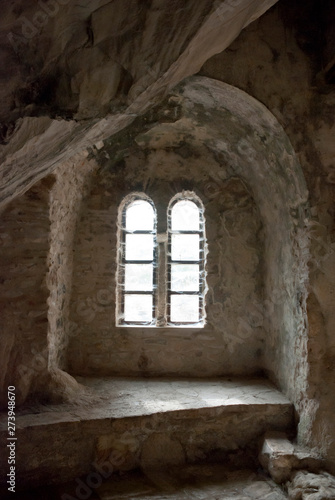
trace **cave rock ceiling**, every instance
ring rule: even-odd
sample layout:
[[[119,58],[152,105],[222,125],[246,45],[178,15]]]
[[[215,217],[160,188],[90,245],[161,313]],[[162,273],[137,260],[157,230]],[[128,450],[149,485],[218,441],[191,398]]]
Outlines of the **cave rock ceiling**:
[[[73,155],[79,154],[129,125],[137,117],[162,100],[173,87],[187,76],[197,73],[207,59],[223,50],[238,36],[242,29],[260,16],[274,4],[277,0],[190,0],[186,1],[141,0],[78,0],[1,0],[0,47],[2,62],[0,74],[0,207],[27,189]]]

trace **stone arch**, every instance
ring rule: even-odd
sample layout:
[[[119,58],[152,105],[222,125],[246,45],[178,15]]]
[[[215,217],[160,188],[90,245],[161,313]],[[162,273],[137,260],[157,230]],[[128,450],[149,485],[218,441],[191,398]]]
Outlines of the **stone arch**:
[[[218,81],[202,77],[191,77],[180,84],[163,104],[154,110],[139,123],[132,125],[123,136],[111,137],[96,158],[101,167],[77,238],[80,242],[88,241],[90,229],[98,223],[97,233],[102,235],[93,243],[109,256],[108,269],[113,269],[113,221],[116,217],[118,203],[128,192],[140,190],[152,198],[159,213],[165,201],[171,199],[172,193],[194,188],[202,199],[215,197],[217,186],[221,183],[226,191],[243,188],[255,201],[264,230],[262,282],[262,298],[249,301],[242,321],[233,325],[240,338],[239,350],[235,357],[228,355],[219,362],[209,355],[206,366],[196,359],[191,371],[186,370],[181,374],[194,376],[202,365],[207,375],[237,374],[250,373],[259,366],[293,401],[299,414],[304,414],[307,392],[308,363],[307,352],[307,319],[306,306],[309,250],[308,227],[308,193],[302,171],[288,137],[276,119],[266,107],[243,91]],[[82,305],[94,301],[94,332],[101,318],[103,327],[94,342],[102,342],[108,355],[98,352],[89,352],[93,329],[89,322],[70,344],[68,354],[70,372],[89,375],[97,371],[102,374],[114,374],[110,367],[115,363],[129,374],[129,363],[124,365],[117,351],[125,345],[132,354],[131,365],[136,369],[130,374],[143,373],[155,375],[180,374],[174,364],[166,364],[165,371],[161,370],[162,363],[174,363],[178,356],[166,356],[166,350],[173,352],[176,347],[182,352],[183,338],[178,338],[179,346],[167,334],[162,340],[161,358],[152,363],[147,355],[145,342],[152,334],[135,335],[111,331],[109,311],[113,309],[113,302],[101,305],[98,300],[99,288],[90,290],[91,296],[87,295],[87,284],[81,282],[83,274],[79,262],[74,279],[75,296]],[[245,341],[250,323],[254,323],[263,329],[261,361],[242,365],[243,351],[251,347]],[[208,335],[201,337],[203,352],[209,347],[212,353],[216,341],[222,342],[223,336],[217,335],[211,345]],[[98,266],[91,274],[100,286],[107,288],[102,267]],[[179,174],[170,186],[168,169],[174,164]],[[85,255],[87,248],[77,248],[77,256]],[[80,320],[73,304],[74,321]],[[211,181],[207,182],[208,169],[212,169]],[[191,339],[200,339],[200,333],[194,332]],[[196,185],[192,187],[192,178],[198,176]],[[111,280],[109,294],[113,297],[113,285]],[[253,356],[257,356],[257,346],[253,345]],[[83,344],[87,350],[78,355]],[[120,152],[120,143],[125,148]],[[118,163],[112,162],[116,156]]]
[[[176,89],[169,100],[179,107],[179,119],[171,123],[162,123],[136,138],[137,143],[148,148],[156,149],[189,145],[194,148],[201,146],[233,175],[242,178],[250,188],[259,208],[265,229],[265,297],[264,306],[260,312],[267,333],[266,344],[265,367],[268,373],[298,406],[302,405],[302,394],[306,397],[308,364],[306,351],[307,333],[306,299],[307,295],[306,284],[308,277],[307,265],[309,256],[308,223],[308,192],[303,174],[290,140],[277,120],[267,108],[248,94],[227,84],[204,77],[192,77],[187,79]]]

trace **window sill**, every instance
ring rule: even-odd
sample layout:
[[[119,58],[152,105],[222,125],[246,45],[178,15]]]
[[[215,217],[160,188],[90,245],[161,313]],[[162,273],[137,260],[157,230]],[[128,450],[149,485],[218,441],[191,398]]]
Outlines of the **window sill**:
[[[117,324],[114,326],[117,328],[125,328],[129,330],[136,329],[134,330],[143,329],[151,329],[164,330],[166,329],[171,330],[186,329],[193,330],[197,330],[202,329],[205,327],[205,323],[199,323],[201,322],[193,324],[189,324],[167,325],[162,326],[152,325],[143,325]]]

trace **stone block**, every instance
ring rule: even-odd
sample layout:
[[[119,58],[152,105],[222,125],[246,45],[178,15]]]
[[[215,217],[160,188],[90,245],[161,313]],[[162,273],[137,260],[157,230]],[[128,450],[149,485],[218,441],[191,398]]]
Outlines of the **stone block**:
[[[276,432],[272,432],[265,435],[259,457],[260,463],[269,473],[276,483],[283,483],[289,480],[294,470],[301,469],[307,469],[315,472],[319,471],[322,466],[322,459],[318,454],[310,450],[295,445],[288,440],[285,434]]]

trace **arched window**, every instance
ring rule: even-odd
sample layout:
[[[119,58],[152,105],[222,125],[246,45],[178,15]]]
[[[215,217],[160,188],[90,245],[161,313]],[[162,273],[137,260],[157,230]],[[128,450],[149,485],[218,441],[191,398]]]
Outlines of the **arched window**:
[[[135,193],[126,197],[119,210],[118,257],[117,284],[117,301],[116,322],[117,326],[158,326],[162,327],[203,326],[205,318],[204,296],[206,291],[205,278],[205,239],[204,208],[199,198],[192,192],[183,192],[172,198],[167,211],[167,233],[157,234],[157,226],[156,211],[152,200],[143,194]]]
[[[205,267],[205,234],[203,209],[202,202],[191,192],[189,195],[179,194],[174,197],[170,204],[168,212],[168,305],[168,322],[173,325],[203,324],[204,320]]]
[[[155,317],[156,260],[156,212],[152,201],[144,195],[134,194],[126,199],[120,208],[119,217],[119,248],[118,271],[118,282],[117,293],[118,297],[117,324],[122,325],[152,325]]]

